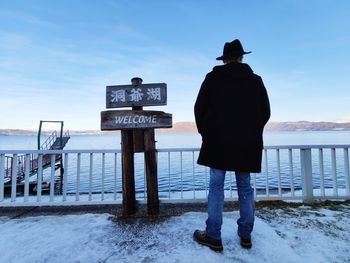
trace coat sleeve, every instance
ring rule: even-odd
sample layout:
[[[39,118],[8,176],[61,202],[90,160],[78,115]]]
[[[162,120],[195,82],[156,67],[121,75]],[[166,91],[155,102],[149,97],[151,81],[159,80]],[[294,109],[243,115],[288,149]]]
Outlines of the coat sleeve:
[[[208,74],[202,84],[197,97],[194,108],[195,119],[198,132],[201,134],[203,133],[203,130],[205,126],[204,123],[207,114],[208,108],[208,102],[209,94],[208,96],[209,90],[209,81]]]
[[[262,117],[263,125],[264,127],[270,118],[271,112],[270,108],[270,104],[268,94],[263,82],[261,78],[260,78],[262,89],[261,95],[262,97],[262,102],[261,107],[262,105],[261,113],[262,111]]]

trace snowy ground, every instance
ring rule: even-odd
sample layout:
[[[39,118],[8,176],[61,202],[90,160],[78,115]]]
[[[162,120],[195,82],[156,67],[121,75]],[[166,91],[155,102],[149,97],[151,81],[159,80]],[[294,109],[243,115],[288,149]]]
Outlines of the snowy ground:
[[[180,216],[162,219],[156,221],[143,218],[126,221],[107,214],[93,214],[27,217],[18,219],[9,219],[5,217],[0,217],[0,262],[107,262],[201,262],[303,262],[350,262],[350,204],[339,204],[313,208],[307,206],[280,208],[265,207],[257,209],[257,215],[255,227],[253,234],[253,249],[245,250],[240,247],[236,233],[236,221],[238,217],[238,211],[224,213],[223,236],[224,253],[216,253],[192,241],[192,234],[195,229],[202,229],[207,215],[201,212],[191,212]]]

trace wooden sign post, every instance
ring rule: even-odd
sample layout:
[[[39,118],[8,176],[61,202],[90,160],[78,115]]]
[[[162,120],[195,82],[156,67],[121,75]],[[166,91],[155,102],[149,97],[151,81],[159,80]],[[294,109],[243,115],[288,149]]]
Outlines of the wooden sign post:
[[[132,107],[132,110],[110,110],[101,112],[101,130],[121,130],[122,168],[123,202],[123,215],[127,216],[137,212],[135,192],[134,159],[134,152],[144,152],[146,174],[147,196],[147,206],[148,214],[154,215],[159,213],[158,185],[157,174],[157,165],[154,128],[172,128],[172,115],[161,111],[144,111],[142,106],[151,106],[166,105],[167,101],[166,83],[142,84],[142,78],[132,78],[132,85],[107,86],[106,93],[106,108]]]

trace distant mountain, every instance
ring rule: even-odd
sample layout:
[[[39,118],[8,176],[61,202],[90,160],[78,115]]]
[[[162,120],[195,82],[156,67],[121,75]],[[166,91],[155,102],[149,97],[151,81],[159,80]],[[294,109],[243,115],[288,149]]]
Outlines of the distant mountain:
[[[28,130],[14,129],[0,129],[0,135],[6,136],[13,135],[37,135],[37,132],[32,130]]]
[[[323,122],[317,122],[300,121],[296,122],[269,122],[266,126],[264,130],[267,131],[350,131],[350,123],[345,123]],[[159,131],[168,133],[175,132],[197,132],[196,126],[194,122],[178,122],[173,125],[173,128],[169,129],[160,129]]]
[[[350,123],[345,123],[323,122],[315,122],[303,121],[300,121],[296,122],[269,122],[264,130],[269,131],[349,131],[350,129]]]
[[[265,126],[265,131],[350,131],[350,123],[319,122],[299,121],[297,122],[270,122]],[[162,133],[168,133],[191,132],[197,132],[196,126],[194,122],[176,122],[172,128],[166,129],[157,129],[157,132]],[[0,129],[0,135],[36,135],[37,131],[30,130],[10,129]],[[89,130],[84,130],[80,131],[74,130],[69,133],[73,135],[77,134],[81,135],[102,134],[111,134],[118,133],[121,131],[111,131]]]
[[[159,131],[161,133],[169,133],[186,132],[197,132],[196,124],[193,122],[176,122],[178,123],[174,123],[172,128],[162,129],[156,130]]]

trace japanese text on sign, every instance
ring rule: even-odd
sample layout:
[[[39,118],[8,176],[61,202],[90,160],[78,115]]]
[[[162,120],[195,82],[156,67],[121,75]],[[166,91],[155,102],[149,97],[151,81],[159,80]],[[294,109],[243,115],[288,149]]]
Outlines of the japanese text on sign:
[[[115,86],[107,86],[107,90],[106,107],[109,108],[125,107],[132,106],[149,106],[166,105],[166,83],[160,83],[158,84],[147,84],[136,86],[131,85]]]
[[[126,102],[126,96],[130,96],[129,100],[133,102],[138,102],[142,100],[145,95],[148,102],[150,100],[161,101],[161,89],[159,88],[147,88],[147,93],[145,94],[141,92],[143,91],[139,88],[134,88],[136,89],[131,89],[131,90],[130,94],[126,94],[126,90],[122,90],[112,91],[111,94],[111,102]]]

